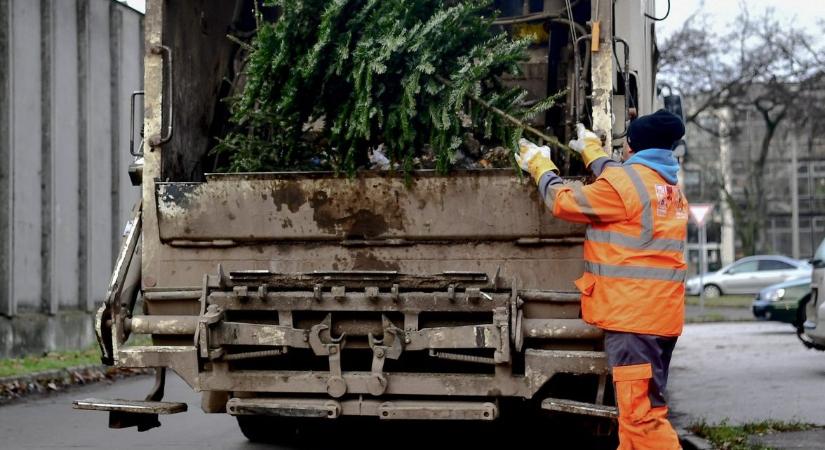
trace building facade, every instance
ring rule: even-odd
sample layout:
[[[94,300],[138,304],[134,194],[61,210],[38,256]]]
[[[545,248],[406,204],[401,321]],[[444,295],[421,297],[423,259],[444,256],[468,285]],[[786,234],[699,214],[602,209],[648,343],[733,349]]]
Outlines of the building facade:
[[[117,1],[107,0],[0,0],[0,185],[0,357],[59,348],[77,348],[93,343],[91,312],[103,298],[124,225],[139,192],[128,181],[130,125],[130,93],[142,88],[142,14]]]
[[[715,205],[712,221],[708,225],[709,267],[713,269],[747,254],[735,232],[737,225],[734,212],[729,210],[724,191],[728,192],[738,208],[748,208],[748,183],[759,154],[766,129],[762,116],[755,110],[744,109],[739,111],[710,111],[701,118],[699,124],[688,124],[686,138],[689,147],[684,159],[683,183],[691,203],[710,203]],[[762,213],[763,229],[756,246],[761,253],[781,254],[802,259],[810,258],[825,235],[825,138],[811,131],[810,126],[801,126],[793,119],[785,119],[780,125],[771,143],[761,183],[765,192],[766,208]],[[689,241],[691,263],[695,268],[698,258],[697,233],[695,227],[691,222]],[[798,211],[798,223],[794,225],[794,208]],[[794,243],[794,234],[799,241]]]

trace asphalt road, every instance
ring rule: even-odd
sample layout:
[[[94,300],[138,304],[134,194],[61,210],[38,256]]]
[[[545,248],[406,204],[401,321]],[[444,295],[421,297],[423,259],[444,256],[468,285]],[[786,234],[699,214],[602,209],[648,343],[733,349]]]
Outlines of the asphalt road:
[[[244,449],[267,448],[249,444],[239,431],[234,418],[223,415],[208,415],[200,412],[199,399],[176,375],[168,377],[167,398],[177,401],[186,401],[189,405],[189,412],[161,418],[162,427],[139,434],[135,429],[111,430],[107,428],[107,414],[103,413],[71,410],[71,400],[89,397],[140,399],[144,397],[153,384],[153,377],[142,376],[118,381],[113,384],[98,384],[72,389],[67,392],[0,407],[0,449],[121,449]]]
[[[683,426],[703,418],[711,424],[727,419],[730,423],[743,423],[769,419],[807,422],[825,426],[825,352],[805,349],[797,338],[791,325],[773,322],[751,322],[745,323],[688,324],[676,347],[672,361],[670,382],[668,388],[671,408],[675,413],[675,422]]]
[[[688,325],[674,353],[669,391],[675,424],[684,426],[696,420],[743,422],[768,419],[799,420],[825,426],[825,353],[803,349],[789,324],[756,322]],[[0,407],[0,449],[62,449],[71,448],[94,449],[247,449],[280,448],[249,443],[240,432],[234,418],[224,415],[207,415],[200,411],[200,398],[173,374],[167,384],[167,399],[188,402],[189,412],[161,418],[162,428],[139,434],[135,429],[117,430],[107,429],[107,414],[71,410],[71,400],[90,397],[140,399],[150,389],[152,377],[141,377],[77,388],[59,394],[36,398]],[[495,448],[521,442],[541,442],[543,448],[589,448],[558,440],[559,436],[570,434],[570,428],[519,421],[497,426],[464,426],[456,424],[383,424],[379,429],[376,422],[351,424],[341,428],[317,430],[302,447],[279,447],[284,448],[336,448],[388,446],[394,448],[446,448],[448,439],[462,444],[448,447]]]
[[[113,384],[95,384],[44,397],[34,398],[0,407],[0,450],[61,449],[104,449],[108,450],[131,449],[219,449],[362,448],[425,449],[432,450],[444,448],[506,448],[518,442],[542,442],[541,447],[546,449],[593,448],[615,448],[615,444],[606,443],[582,445],[581,439],[591,439],[591,429],[570,428],[578,424],[558,423],[551,425],[544,421],[537,425],[525,420],[511,421],[506,423],[474,425],[452,423],[381,423],[380,428],[377,421],[339,424],[338,428],[315,429],[298,444],[282,447],[249,443],[241,433],[234,418],[223,414],[204,414],[200,408],[200,397],[174,375],[169,375],[165,399],[188,402],[189,411],[161,418],[162,427],[140,433],[135,429],[111,430],[107,428],[107,413],[71,410],[71,400],[91,397],[137,399],[143,398],[152,385],[153,377],[144,376],[117,381]]]

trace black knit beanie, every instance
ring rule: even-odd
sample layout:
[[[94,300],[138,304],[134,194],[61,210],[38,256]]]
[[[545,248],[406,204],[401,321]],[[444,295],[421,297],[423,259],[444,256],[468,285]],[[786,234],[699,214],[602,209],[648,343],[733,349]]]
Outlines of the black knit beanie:
[[[677,116],[661,108],[660,110],[652,114],[640,117],[630,123],[627,134],[627,140],[630,147],[636,152],[653,148],[672,150],[673,145],[684,136],[685,128],[681,119]]]

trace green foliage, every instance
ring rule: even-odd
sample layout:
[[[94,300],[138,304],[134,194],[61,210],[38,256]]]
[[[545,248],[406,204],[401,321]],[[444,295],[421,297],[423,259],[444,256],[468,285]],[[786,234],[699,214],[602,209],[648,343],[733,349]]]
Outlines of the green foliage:
[[[750,309],[754,299],[754,295],[723,295],[715,298],[706,298],[704,302],[704,307],[720,307],[741,308]],[[685,300],[687,305],[700,305],[700,296],[686,296]]]
[[[43,371],[95,364],[100,364],[100,353],[99,348],[95,347],[79,351],[69,351],[51,352],[38,356],[29,356],[18,358],[0,359],[0,377],[15,376]]]
[[[694,424],[689,427],[692,432],[698,436],[711,441],[715,448],[723,450],[768,450],[766,447],[749,443],[749,437],[783,432],[811,430],[817,428],[814,425],[800,422],[788,422],[772,420],[767,420],[761,422],[749,423],[741,425],[731,425],[724,421],[716,425],[711,425],[703,421]]]
[[[253,41],[245,72],[246,81],[241,94],[231,99],[232,128],[215,149],[229,156],[229,171],[258,171],[327,168],[350,173],[367,162],[367,150],[382,144],[388,157],[407,171],[413,167],[412,159],[430,148],[440,171],[446,171],[468,132],[489,143],[497,143],[515,149],[523,131],[469,99],[479,98],[519,119],[527,119],[553,106],[554,96],[527,109],[522,104],[527,91],[504,86],[499,78],[503,73],[519,74],[518,62],[525,60],[526,41],[513,41],[504,33],[494,33],[490,28],[493,17],[490,0],[270,0],[265,4],[278,8],[281,17],[273,23],[262,22]]]

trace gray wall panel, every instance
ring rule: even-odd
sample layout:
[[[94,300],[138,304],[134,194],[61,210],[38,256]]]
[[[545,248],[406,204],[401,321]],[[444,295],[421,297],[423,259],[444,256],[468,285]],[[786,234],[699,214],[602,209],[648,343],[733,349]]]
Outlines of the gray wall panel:
[[[112,0],[0,0],[0,315],[12,318],[0,320],[0,358],[21,350],[33,352],[89,343],[91,327],[59,327],[67,320],[74,323],[78,314],[85,317],[103,299],[126,218],[140,192],[128,181],[129,93],[142,88],[142,14]],[[46,328],[24,326],[34,316],[53,316],[42,321]]]
[[[78,174],[79,170],[78,63],[77,7],[75,0],[51,0],[53,11],[53,21],[52,90],[51,132],[52,142],[52,214],[53,232],[51,236],[52,248],[51,269],[51,301],[63,307],[77,307],[79,284],[78,244],[79,224],[78,214],[79,198]]]
[[[9,110],[10,98],[9,80],[10,54],[9,48],[10,12],[10,0],[0,0],[0,315],[11,316],[14,312],[14,302],[9,281],[11,262],[11,221],[12,217],[10,208],[11,174],[10,168],[11,164],[11,147]]]
[[[111,136],[111,67],[109,41],[109,0],[94,0],[89,3],[89,28],[88,107],[86,131],[87,135],[87,165],[86,169],[87,183],[87,212],[88,216],[87,243],[88,272],[87,277],[87,309],[92,310],[95,302],[102,301],[113,262],[111,235],[112,216],[111,211],[112,159]]]
[[[12,293],[19,309],[39,309],[41,301],[41,152],[42,148],[41,135],[41,94],[40,1],[14,0],[12,4],[11,49],[12,60],[11,69],[11,147],[13,176],[12,201],[12,262],[10,282]]]
[[[138,187],[133,187],[127,175],[128,168],[133,158],[128,154],[129,140],[129,99],[132,92],[142,89],[143,73],[142,43],[143,39],[142,26],[142,16],[131,11],[125,10],[122,15],[119,60],[120,87],[118,95],[119,104],[121,108],[119,128],[120,132],[118,145],[116,149],[119,160],[117,176],[120,199],[118,242],[126,222],[129,218],[132,207],[141,195]],[[140,130],[142,123],[142,97],[138,97],[136,107],[135,128],[134,132],[137,148],[140,138]]]

